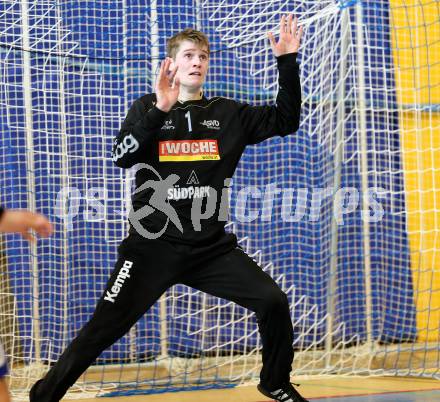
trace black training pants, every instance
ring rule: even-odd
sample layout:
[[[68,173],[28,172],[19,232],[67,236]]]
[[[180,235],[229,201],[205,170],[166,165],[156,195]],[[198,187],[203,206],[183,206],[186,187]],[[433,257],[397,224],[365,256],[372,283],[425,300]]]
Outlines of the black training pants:
[[[263,344],[261,382],[267,389],[275,389],[281,384],[289,380],[289,375],[293,358],[293,333],[287,298],[270,276],[263,272],[257,264],[235,244],[227,246],[224,241],[204,248],[172,243],[162,240],[146,240],[130,234],[119,247],[119,257],[113,272],[90,320],[66,349],[57,362],[31,392],[31,402],[58,402],[86,369],[91,365],[101,352],[123,336],[169,287],[177,283],[181,283],[219,297],[230,300],[256,313]]]

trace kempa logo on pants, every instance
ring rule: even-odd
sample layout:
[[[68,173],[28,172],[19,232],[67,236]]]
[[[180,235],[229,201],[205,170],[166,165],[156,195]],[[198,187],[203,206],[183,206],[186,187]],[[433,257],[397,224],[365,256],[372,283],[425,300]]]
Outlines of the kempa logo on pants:
[[[115,281],[111,289],[110,288],[111,292],[107,291],[104,300],[114,303],[116,298],[118,295],[126,279],[130,277],[129,273],[131,268],[132,268],[133,262],[126,260],[121,268]]]

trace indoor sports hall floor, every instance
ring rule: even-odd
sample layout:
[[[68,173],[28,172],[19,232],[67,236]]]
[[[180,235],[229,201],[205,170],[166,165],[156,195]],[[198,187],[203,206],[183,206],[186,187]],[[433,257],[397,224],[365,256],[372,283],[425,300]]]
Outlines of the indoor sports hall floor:
[[[301,383],[300,392],[311,401],[344,402],[440,402],[440,380],[403,377],[351,378],[340,377],[336,378],[327,378],[299,381]],[[242,386],[231,389],[169,393],[145,396],[120,397],[89,399],[82,399],[83,402],[160,402],[265,402],[270,400],[260,394],[254,386]]]

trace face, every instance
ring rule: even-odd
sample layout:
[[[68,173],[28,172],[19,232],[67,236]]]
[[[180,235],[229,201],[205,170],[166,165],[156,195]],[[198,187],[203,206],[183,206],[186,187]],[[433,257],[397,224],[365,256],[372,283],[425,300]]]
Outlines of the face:
[[[185,87],[189,90],[193,92],[200,90],[205,81],[207,73],[209,61],[209,55],[206,47],[200,48],[195,43],[188,41],[183,41],[180,45],[174,61],[171,67],[178,66],[177,76],[180,78],[180,85]]]

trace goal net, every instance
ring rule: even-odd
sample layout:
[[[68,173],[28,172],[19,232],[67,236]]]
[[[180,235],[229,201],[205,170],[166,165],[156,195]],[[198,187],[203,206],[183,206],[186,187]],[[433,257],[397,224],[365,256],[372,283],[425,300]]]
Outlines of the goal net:
[[[438,377],[440,306],[439,230],[440,136],[440,7],[438,1],[372,1],[300,0],[293,2],[274,0],[111,0],[0,0],[0,204],[9,208],[27,208],[47,214],[55,225],[55,235],[32,246],[17,236],[3,235],[0,242],[0,336],[9,357],[11,390],[15,398],[25,400],[30,386],[48,370],[91,315],[116,260],[117,246],[127,232],[127,205],[132,185],[132,173],[114,167],[110,157],[111,144],[132,101],[151,91],[160,60],[164,58],[166,38],[187,27],[196,27],[209,35],[212,51],[205,95],[220,95],[257,105],[273,103],[278,89],[276,65],[265,32],[277,32],[281,14],[297,14],[305,32],[299,56],[303,101],[300,130],[295,134],[248,147],[233,179],[229,229],[235,232],[243,248],[276,280],[289,297],[295,334],[293,375],[405,375]],[[234,304],[179,285],[170,289],[123,338],[105,351],[71,390],[69,397],[125,395],[210,387],[226,387],[257,380],[261,364],[261,345],[254,315]]]

